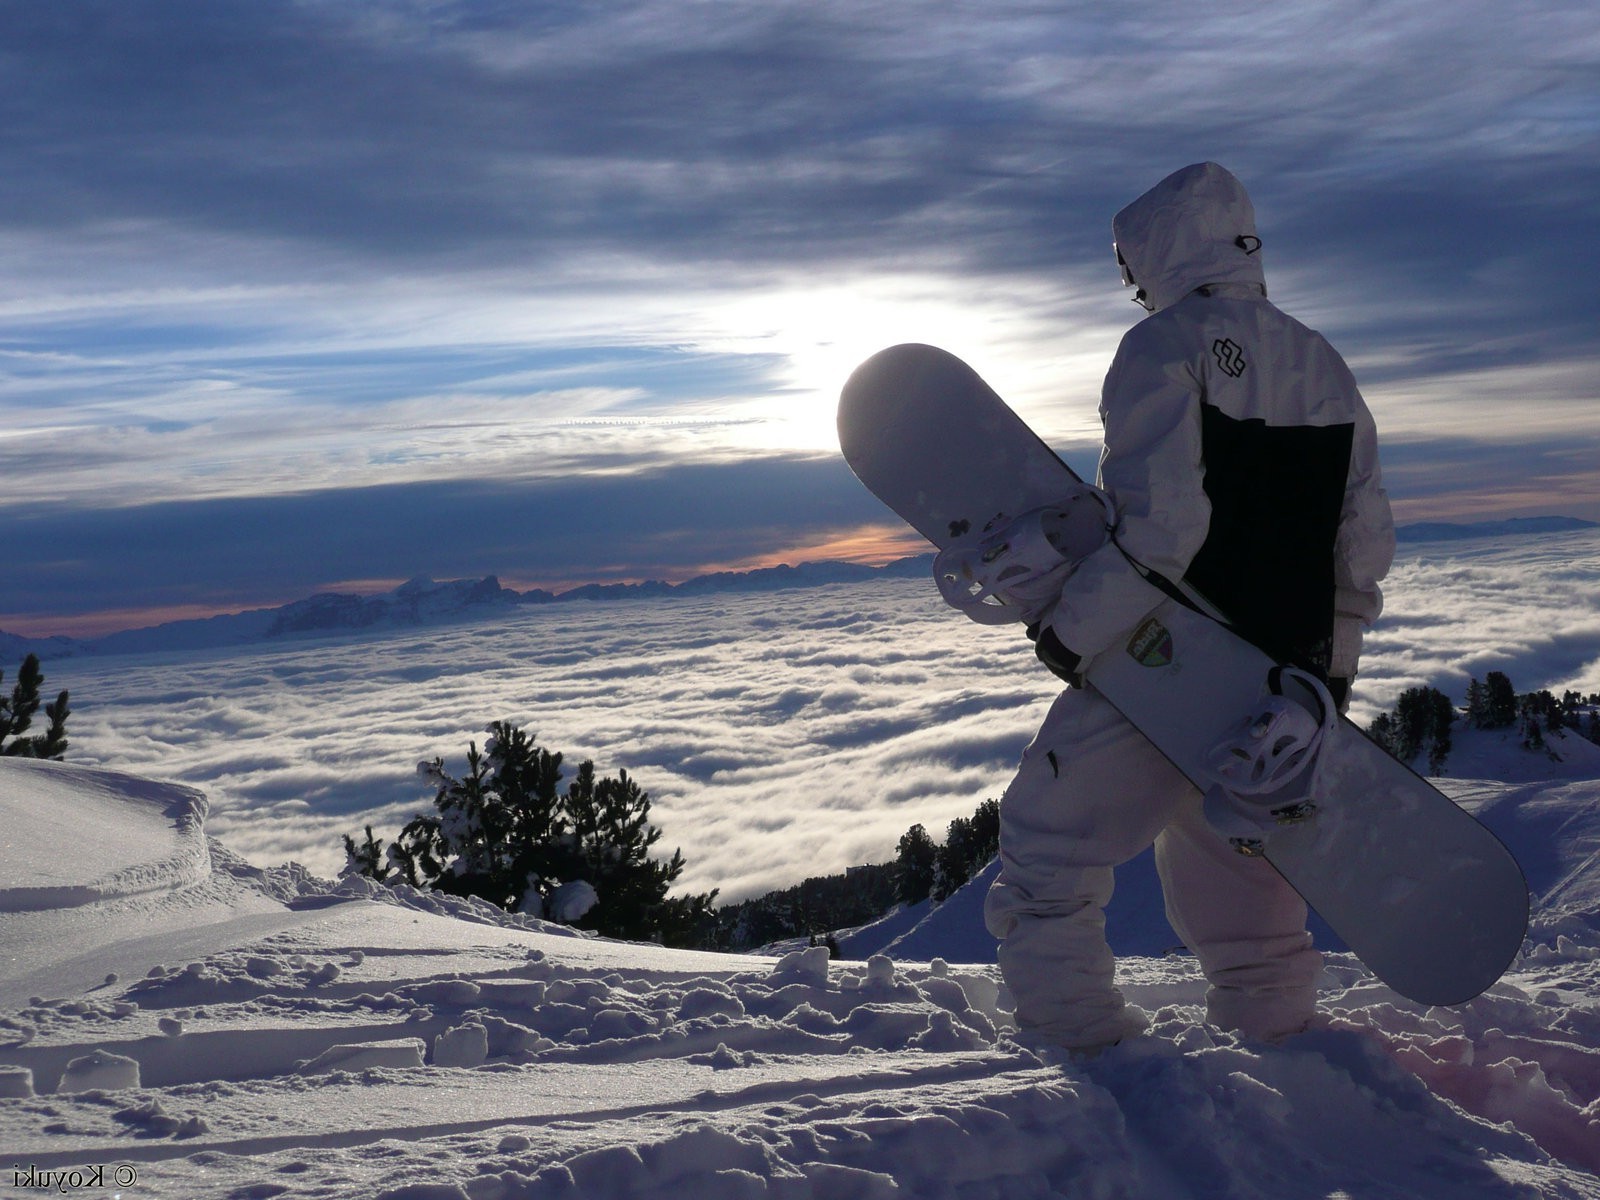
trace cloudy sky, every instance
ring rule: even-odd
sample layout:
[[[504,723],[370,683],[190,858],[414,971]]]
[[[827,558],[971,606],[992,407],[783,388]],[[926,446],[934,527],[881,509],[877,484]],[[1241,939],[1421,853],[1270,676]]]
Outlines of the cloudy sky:
[[[1274,299],[1333,338],[1354,365],[1385,436],[1385,469],[1401,520],[1558,512],[1600,519],[1595,329],[1600,318],[1600,21],[1589,4],[1406,1],[1272,5],[793,2],[512,3],[507,0],[86,0],[0,3],[0,630],[76,633],[290,600],[322,588],[377,589],[413,575],[497,575],[517,586],[688,575],[710,567],[895,553],[900,534],[837,459],[831,410],[853,363],[900,339],[938,342],[970,359],[1077,466],[1093,464],[1099,376],[1134,316],[1109,257],[1111,213],[1173,168],[1209,157],[1234,169],[1255,195]]]

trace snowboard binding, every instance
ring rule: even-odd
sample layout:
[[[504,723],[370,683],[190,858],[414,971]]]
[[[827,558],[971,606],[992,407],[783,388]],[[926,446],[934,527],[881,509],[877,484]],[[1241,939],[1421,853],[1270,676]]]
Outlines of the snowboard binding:
[[[1082,559],[1105,543],[1115,525],[1115,507],[1108,493],[1086,484],[1063,501],[1027,512],[1013,519],[999,513],[979,532],[958,539],[939,551],[934,562],[934,578],[943,599],[977,623],[996,625],[1019,621],[1033,623],[1058,599],[1064,582]]]
[[[1293,667],[1277,666],[1268,674],[1268,697],[1209,753],[1201,769],[1211,783],[1204,796],[1205,820],[1241,854],[1260,856],[1266,836],[1280,827],[1310,821],[1316,814],[1318,750],[1337,717],[1337,708],[1325,683],[1313,674]]]

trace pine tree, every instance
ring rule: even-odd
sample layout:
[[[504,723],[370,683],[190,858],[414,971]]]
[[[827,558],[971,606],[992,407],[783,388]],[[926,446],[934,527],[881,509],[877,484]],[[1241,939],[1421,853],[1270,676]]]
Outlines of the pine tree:
[[[1524,749],[1543,750],[1548,749],[1545,733],[1559,733],[1567,724],[1566,717],[1559,703],[1547,689],[1526,694],[1519,698],[1518,713]]]
[[[1542,689],[1519,698],[1522,711],[1531,711],[1540,716],[1547,730],[1557,731],[1568,727],[1568,710],[1550,691]]]
[[[896,895],[903,904],[915,904],[929,897],[935,881],[938,848],[921,823],[912,826],[900,839],[897,845],[897,860]]]
[[[688,937],[709,915],[714,892],[702,897],[668,899],[665,894],[686,866],[679,850],[666,862],[650,857],[650,850],[661,838],[661,830],[649,824],[650,800],[624,769],[614,778],[596,776],[592,762],[584,761],[566,793],[565,811],[572,825],[573,848],[578,864],[566,870],[594,885],[600,900],[577,924],[608,931],[608,936],[637,939],[661,936]]]
[[[946,840],[937,850],[935,879],[931,893],[935,900],[942,901],[968,882],[998,851],[999,823],[999,806],[997,801],[989,799],[981,803],[971,818],[955,818],[948,826]]]
[[[1491,671],[1485,677],[1485,698],[1483,719],[1479,727],[1485,729],[1506,728],[1516,724],[1518,717],[1518,704],[1514,689],[1507,675],[1497,671]]]
[[[935,859],[935,875],[930,894],[935,901],[942,902],[965,882],[967,877],[968,850],[970,823],[967,819],[958,817],[952,820],[947,827],[945,840],[937,849]]]
[[[475,742],[468,745],[466,773],[458,779],[446,772],[442,758],[420,764],[417,770],[435,786],[434,814],[420,814],[405,826],[389,851],[388,860],[408,884],[460,895],[476,895],[509,910],[523,909],[530,889],[537,891],[536,901],[545,900],[570,852],[561,845],[570,828],[558,809],[557,790],[562,756],[539,749],[521,729],[496,721],[481,754]]]
[[[560,790],[562,755],[541,749],[525,731],[507,722],[495,722],[481,754],[475,742],[469,745],[465,775],[453,777],[438,757],[418,769],[435,787],[434,811],[413,817],[385,852],[369,828],[364,846],[346,835],[347,871],[382,880],[395,876],[412,886],[483,898],[507,910],[545,915],[565,885],[588,884],[598,900],[580,913],[570,914],[570,923],[618,938],[655,938],[682,946],[700,935],[716,893],[670,898],[665,894],[685,868],[680,852],[662,863],[649,855],[662,833],[649,823],[650,799],[624,771],[614,778],[598,776],[592,762],[585,761],[565,791]]]
[[[61,691],[54,702],[43,707],[49,722],[45,733],[24,737],[41,705],[41,688],[45,678],[36,655],[30,654],[25,657],[18,674],[18,678],[9,698],[0,693],[0,756],[28,757],[61,761],[69,744],[64,724],[70,714],[68,691]],[[5,673],[0,670],[0,682]]]
[[[382,841],[374,836],[372,827],[369,823],[365,828],[365,840],[359,847],[348,833],[343,836],[348,861],[341,875],[360,875],[385,883],[394,872],[384,855]]]
[[[999,852],[1000,826],[1000,804],[998,800],[990,798],[983,801],[975,811],[972,820],[974,838],[982,860],[981,865],[985,864]]]
[[[1522,729],[1522,744],[1525,749],[1532,750],[1542,750],[1546,748],[1546,744],[1539,717],[1535,714],[1529,713],[1523,718]]]
[[[1452,748],[1452,737],[1451,728],[1457,714],[1449,698],[1437,689],[1430,689],[1428,718],[1429,774],[1438,775],[1443,772],[1446,759]]]
[[[1369,737],[1393,756],[1405,760],[1402,754],[1397,725],[1393,713],[1380,713],[1369,725],[1366,731]]]

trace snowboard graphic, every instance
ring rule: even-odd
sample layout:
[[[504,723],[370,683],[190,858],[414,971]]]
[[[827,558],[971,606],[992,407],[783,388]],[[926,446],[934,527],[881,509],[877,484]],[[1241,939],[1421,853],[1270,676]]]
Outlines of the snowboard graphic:
[[[1428,1005],[1463,1004],[1495,983],[1522,946],[1530,903],[1522,871],[1505,847],[1469,814],[1341,717],[1322,739],[1316,817],[1276,828],[1262,839],[1262,853],[1378,978],[1403,996]],[[1003,514],[1008,518],[1070,498],[1083,483],[962,360],[931,346],[901,345],[880,352],[858,367],[843,389],[837,417],[841,448],[854,473],[880,499],[940,549]],[[1200,763],[1261,702],[1274,661],[1194,604],[1149,587],[1158,603],[1148,614],[1134,614],[1125,636],[1085,665],[1085,677],[1203,791],[1207,785]]]

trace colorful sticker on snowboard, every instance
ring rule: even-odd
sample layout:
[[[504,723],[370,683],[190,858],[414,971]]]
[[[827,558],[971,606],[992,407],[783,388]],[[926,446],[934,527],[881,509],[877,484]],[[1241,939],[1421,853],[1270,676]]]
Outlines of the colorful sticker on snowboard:
[[[1140,665],[1153,668],[1169,666],[1173,659],[1173,641],[1171,633],[1158,619],[1150,617],[1140,625],[1128,642],[1127,651]]]

